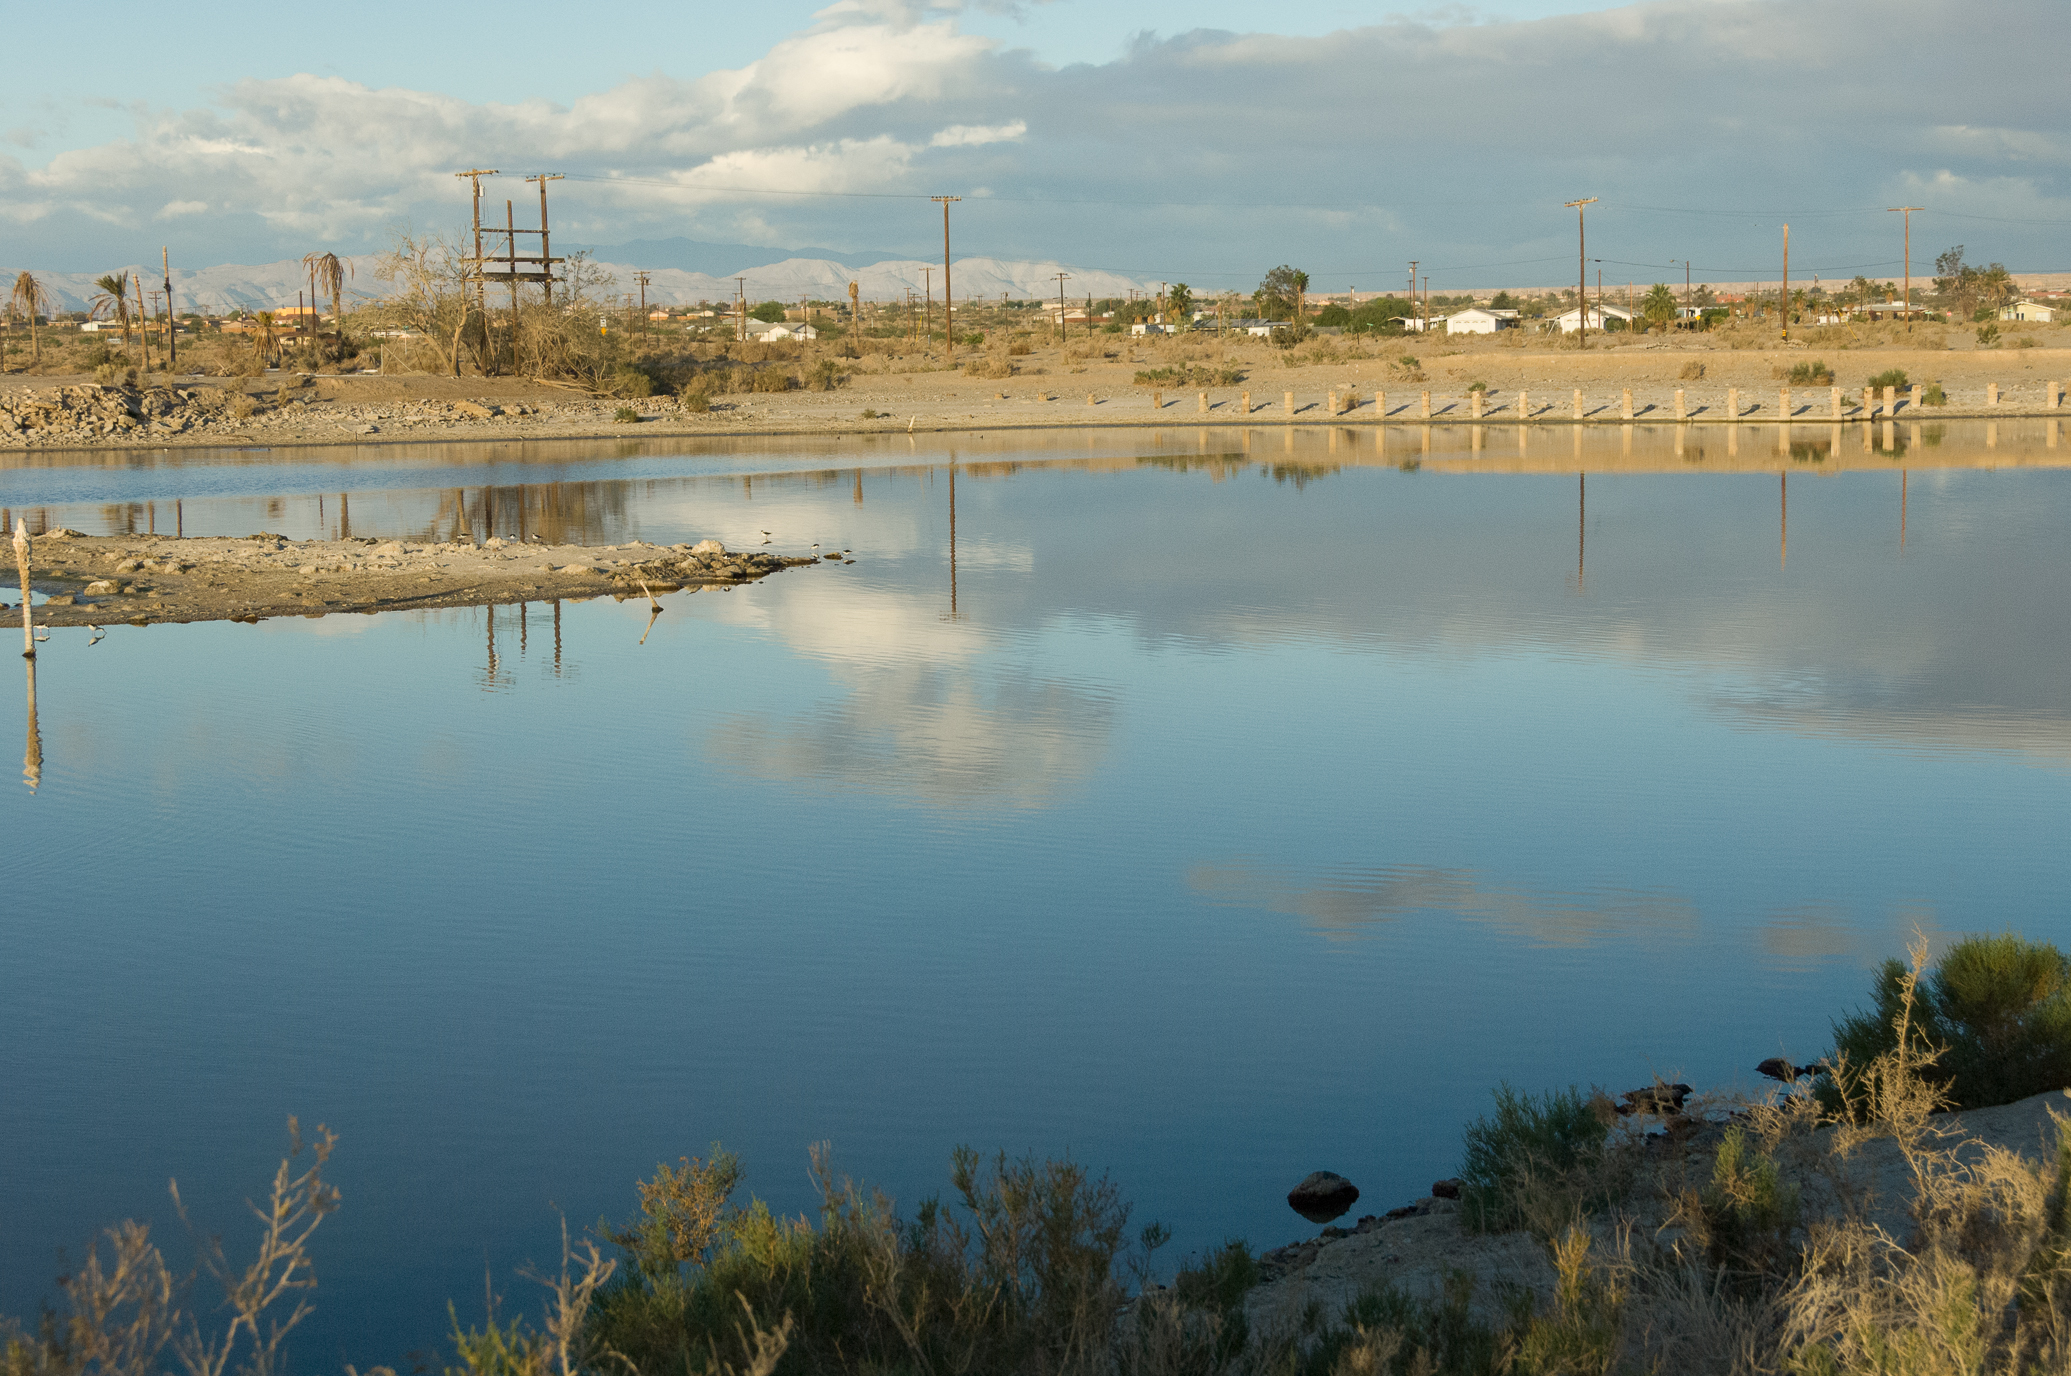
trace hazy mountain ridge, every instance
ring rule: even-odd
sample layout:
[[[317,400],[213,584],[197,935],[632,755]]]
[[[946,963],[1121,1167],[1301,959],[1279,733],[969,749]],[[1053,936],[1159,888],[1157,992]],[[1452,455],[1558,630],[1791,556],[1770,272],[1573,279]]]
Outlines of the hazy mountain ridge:
[[[648,304],[676,305],[732,300],[740,277],[749,300],[846,299],[849,281],[857,281],[862,299],[882,302],[903,301],[907,290],[941,299],[941,264],[915,260],[893,260],[852,268],[835,259],[794,257],[721,276],[672,268],[653,269],[640,263],[598,262],[621,294],[635,290],[635,271],[649,271]],[[308,289],[308,275],[299,258],[258,265],[229,264],[197,269],[173,268],[172,287],[178,309],[211,313],[292,306]],[[1055,298],[1058,272],[1068,272],[1067,293],[1073,298],[1122,296],[1151,286],[1123,275],[1050,262],[1024,262],[974,256],[952,262],[952,284],[956,300],[978,297]],[[62,311],[85,311],[99,292],[93,273],[42,273],[31,269]],[[374,254],[343,258],[349,268],[344,291],[348,301],[378,299],[390,289],[375,277],[378,260]],[[127,270],[141,275],[146,296],[162,288],[163,274],[156,264],[131,264]],[[22,268],[0,267],[0,281],[11,282]]]

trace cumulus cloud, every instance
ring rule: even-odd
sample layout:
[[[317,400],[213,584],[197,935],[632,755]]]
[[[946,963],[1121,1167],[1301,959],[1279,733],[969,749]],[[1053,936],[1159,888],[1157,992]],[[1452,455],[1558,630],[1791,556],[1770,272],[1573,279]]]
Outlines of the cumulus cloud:
[[[1114,62],[1047,68],[1022,51],[959,29],[956,5],[842,0],[744,67],[641,78],[570,101],[485,102],[304,74],[243,81],[200,110],[136,110],[130,138],[63,151],[39,169],[0,155],[0,223],[11,223],[20,256],[59,269],[70,249],[100,253],[177,205],[205,202],[214,211],[176,218],[188,258],[367,247],[395,220],[451,225],[466,205],[450,173],[467,166],[566,171],[556,225],[598,243],[671,235],[739,241],[923,246],[926,204],[888,198],[993,188],[963,206],[962,242],[993,256],[1058,258],[1216,285],[1248,285],[1265,265],[1293,260],[1322,275],[1393,282],[1399,255],[1435,264],[1434,286],[1564,278],[1573,226],[1560,201],[1596,194],[1591,245],[1614,259],[1644,264],[1695,255],[1702,275],[1726,281],[1774,256],[1770,221],[1795,215],[1794,269],[1894,260],[1884,207],[1903,195],[1929,207],[1914,229],[2021,267],[2055,267],[2057,227],[2004,221],[2071,219],[2071,135],[2049,82],[2004,80],[2003,33],[2047,31],[2058,17],[2048,0],[1830,0],[1673,0],[1531,22],[1462,24],[1454,14],[1396,18],[1318,38],[1203,32],[1138,39]],[[1863,32],[1934,34],[1860,60]],[[1994,217],[1977,233],[1942,214]]]

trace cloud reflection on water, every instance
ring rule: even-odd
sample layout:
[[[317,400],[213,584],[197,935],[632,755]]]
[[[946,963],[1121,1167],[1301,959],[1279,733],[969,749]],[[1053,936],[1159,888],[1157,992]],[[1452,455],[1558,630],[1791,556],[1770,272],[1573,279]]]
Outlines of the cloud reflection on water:
[[[1611,888],[1566,892],[1486,881],[1472,869],[1410,865],[1338,868],[1309,875],[1239,859],[1221,863],[1199,863],[1188,871],[1189,886],[1223,906],[1259,908],[1305,919],[1313,929],[1341,938],[1371,935],[1378,926],[1416,914],[1448,914],[1543,947],[1581,947],[1611,938],[1687,940],[1695,931],[1699,916],[1691,901],[1663,890]]]

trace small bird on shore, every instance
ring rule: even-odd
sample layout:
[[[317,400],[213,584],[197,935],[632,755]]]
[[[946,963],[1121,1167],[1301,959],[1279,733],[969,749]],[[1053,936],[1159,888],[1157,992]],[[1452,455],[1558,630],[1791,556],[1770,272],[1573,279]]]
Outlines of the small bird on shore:
[[[1793,1083],[1799,1079],[1812,1077],[1818,1072],[1815,1066],[1797,1066],[1782,1057],[1773,1057],[1764,1060],[1755,1067],[1759,1075],[1785,1083]]]
[[[92,634],[88,644],[89,648],[105,636],[106,632],[102,627],[89,623],[88,628]]]

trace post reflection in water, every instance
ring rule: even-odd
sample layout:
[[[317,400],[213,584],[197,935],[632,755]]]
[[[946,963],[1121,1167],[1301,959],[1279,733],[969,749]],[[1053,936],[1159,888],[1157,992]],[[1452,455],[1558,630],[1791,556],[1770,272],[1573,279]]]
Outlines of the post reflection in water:
[[[34,656],[25,656],[27,690],[26,697],[26,737],[24,763],[24,783],[33,792],[40,782],[42,759],[37,703],[36,662]]]
[[[1780,553],[1780,568],[1787,568],[1788,542],[1788,494],[1787,489],[1788,473],[1779,473],[1780,485],[1779,511]]]
[[[1901,514],[1899,546],[1902,551],[1906,545],[1907,527],[1907,494],[1909,474],[1907,470],[1901,469]]]
[[[949,469],[948,491],[949,495],[949,579],[950,607],[948,619],[954,622],[958,617],[956,490],[956,468],[953,461],[955,455],[952,450],[952,463]]]

